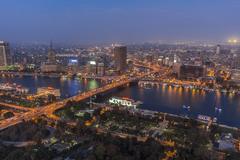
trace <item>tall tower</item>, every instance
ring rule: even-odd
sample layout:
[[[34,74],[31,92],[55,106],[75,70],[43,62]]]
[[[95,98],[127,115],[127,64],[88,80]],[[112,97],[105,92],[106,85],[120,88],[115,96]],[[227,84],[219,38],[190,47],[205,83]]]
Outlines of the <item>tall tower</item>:
[[[216,52],[216,53],[218,56],[221,52],[221,46],[219,45],[217,45]]]
[[[9,44],[3,41],[0,41],[0,66],[4,66],[11,65],[11,58]]]
[[[114,56],[115,65],[117,70],[117,71],[122,72],[124,72],[126,70],[127,64],[127,47],[125,46],[115,46],[113,50]]]
[[[52,42],[50,42],[50,46],[48,52],[48,63],[53,64],[57,63],[56,62],[56,56],[54,51],[53,48]]]

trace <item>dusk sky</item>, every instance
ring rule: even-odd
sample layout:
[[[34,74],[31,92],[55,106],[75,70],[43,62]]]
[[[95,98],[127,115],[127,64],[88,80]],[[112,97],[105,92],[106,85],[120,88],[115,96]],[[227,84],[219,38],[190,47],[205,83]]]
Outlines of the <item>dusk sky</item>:
[[[126,43],[156,41],[162,40],[167,42],[171,42],[179,40],[224,41],[231,37],[240,37],[240,0],[117,0],[27,0],[0,0],[1,7],[0,12],[0,39],[12,42],[48,42],[52,40],[56,42],[71,43],[101,43],[122,42]]]

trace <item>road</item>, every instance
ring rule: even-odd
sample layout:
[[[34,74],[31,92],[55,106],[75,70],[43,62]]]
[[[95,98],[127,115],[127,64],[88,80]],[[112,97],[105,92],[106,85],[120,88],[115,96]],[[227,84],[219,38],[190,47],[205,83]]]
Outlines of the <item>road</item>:
[[[123,86],[137,80],[154,73],[159,72],[159,69],[156,67],[151,67],[152,71],[147,73],[139,73],[135,76],[133,77],[129,77],[122,79],[115,80],[114,82],[106,85],[102,87],[94,89],[84,92],[72,97],[65,99],[61,101],[50,104],[42,107],[36,108],[32,110],[13,117],[11,118],[0,121],[0,131],[9,127],[20,123],[24,121],[28,121],[39,117],[43,115],[45,115],[51,118],[52,115],[53,117],[53,112],[66,106],[67,102],[71,101],[75,101],[79,102],[86,99],[98,94],[103,93],[118,87]]]
[[[2,102],[0,102],[0,106],[8,107],[9,108],[18,110],[23,111],[33,111],[34,109],[33,108],[29,108],[20,106],[14,104],[10,104]]]

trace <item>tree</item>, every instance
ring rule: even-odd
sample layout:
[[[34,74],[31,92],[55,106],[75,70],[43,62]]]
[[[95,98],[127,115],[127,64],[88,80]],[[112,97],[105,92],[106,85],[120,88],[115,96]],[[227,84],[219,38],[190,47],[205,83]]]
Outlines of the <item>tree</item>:
[[[95,151],[95,155],[97,160],[104,160],[105,154],[105,148],[103,144],[98,144],[96,147]]]

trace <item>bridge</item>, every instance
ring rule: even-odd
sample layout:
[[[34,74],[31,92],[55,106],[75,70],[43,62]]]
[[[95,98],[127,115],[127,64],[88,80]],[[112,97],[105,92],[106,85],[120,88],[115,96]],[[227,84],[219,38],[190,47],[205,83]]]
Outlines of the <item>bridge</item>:
[[[138,80],[144,77],[157,72],[160,70],[157,68],[151,68],[154,69],[150,72],[142,74],[144,73],[141,73],[139,74],[134,77],[130,77],[126,78],[118,79],[114,82],[106,85],[102,87],[94,89],[84,92],[72,97],[65,99],[61,101],[57,102],[41,107],[32,109],[32,110],[21,114],[11,118],[0,121],[0,131],[9,127],[20,123],[24,121],[28,121],[39,117],[43,115],[45,115],[51,118],[52,117],[54,117],[53,112],[66,106],[67,102],[71,101],[75,101],[79,102],[83,100],[87,99],[95,95],[106,92],[118,87],[126,85],[130,83]]]
[[[25,107],[12,104],[0,102],[0,106],[6,107],[11,109],[23,111],[33,111],[34,109],[33,108],[29,108]]]
[[[121,76],[97,76],[85,75],[81,75],[80,78],[83,79],[94,79],[104,81],[113,80],[118,78]]]

